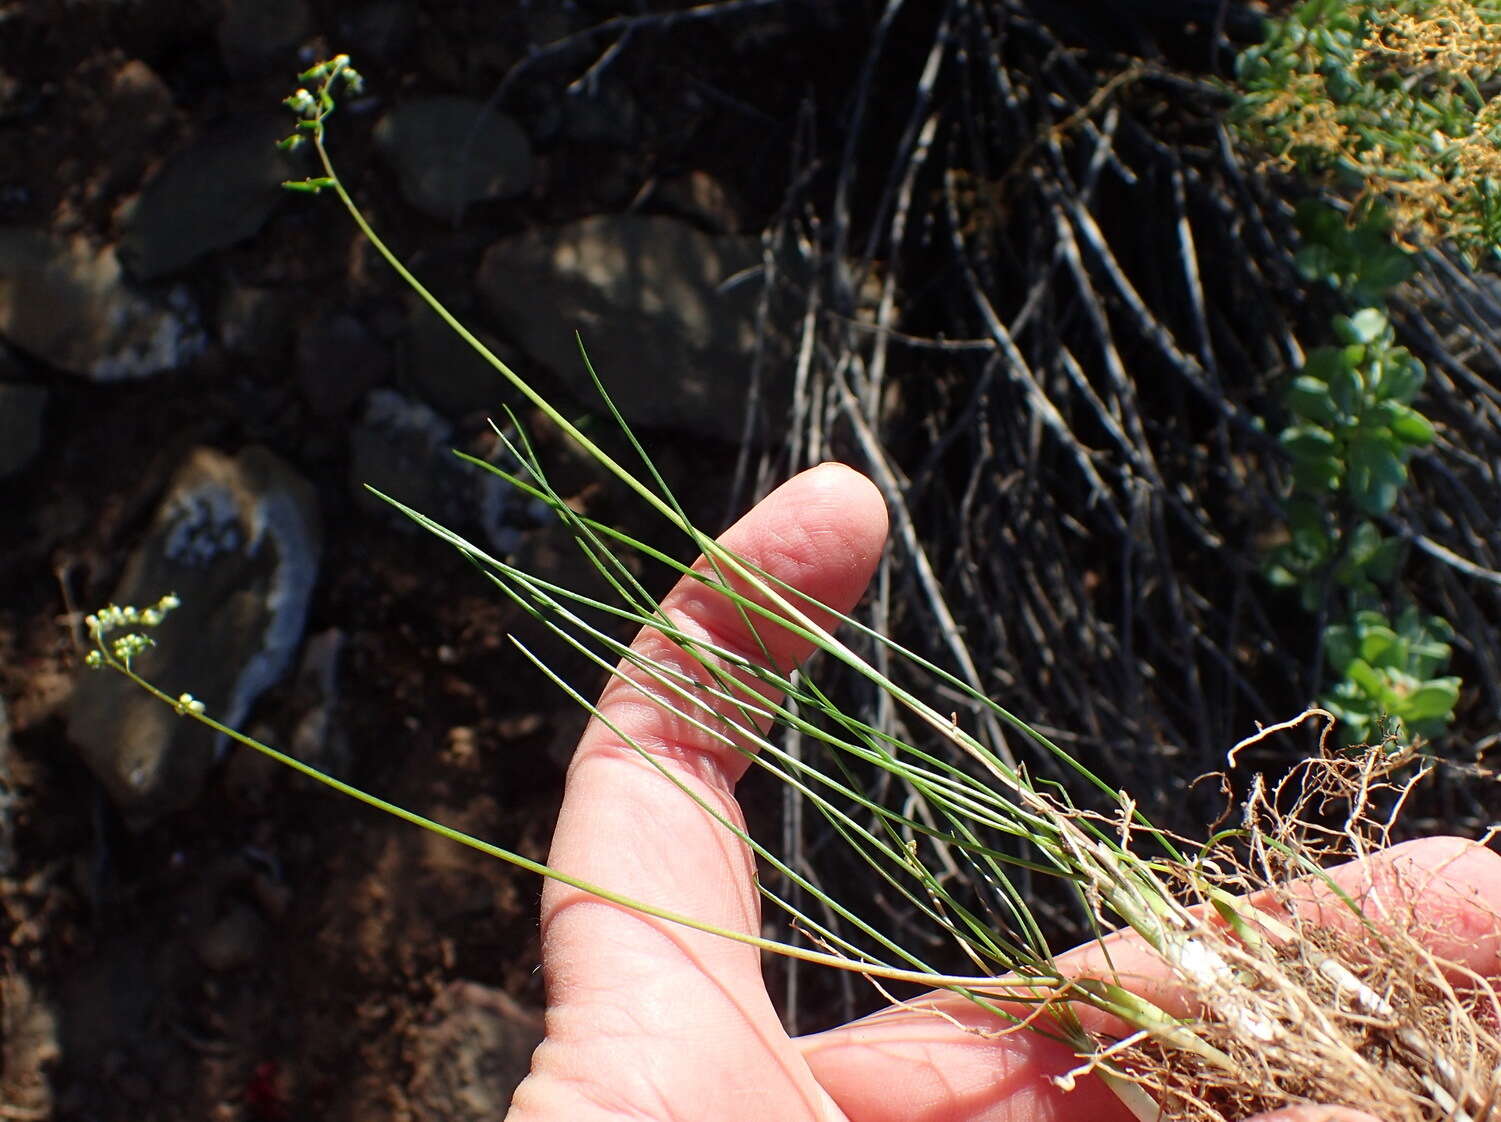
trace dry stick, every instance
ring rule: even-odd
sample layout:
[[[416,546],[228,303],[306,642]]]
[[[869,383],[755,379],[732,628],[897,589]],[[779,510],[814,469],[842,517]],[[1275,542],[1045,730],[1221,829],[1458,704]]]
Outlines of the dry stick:
[[[1496,655],[1501,646],[1501,639],[1495,627],[1487,623],[1487,615],[1471,594],[1467,583],[1459,579],[1448,569],[1440,569],[1438,573],[1439,589],[1444,598],[1444,618],[1465,620],[1470,641],[1467,645],[1471,656],[1480,663],[1481,673],[1478,677],[1478,684],[1489,704],[1492,718],[1501,713],[1501,662]],[[1485,821],[1477,812],[1476,820]]]
[[[1070,452],[1093,490],[1092,500],[1111,494],[1110,490],[1094,466],[1088,450],[1080,444],[1060,412],[1045,392],[979,283],[964,238],[958,215],[953,176],[951,171],[945,178],[951,240],[965,276],[971,297],[987,328],[1005,358],[1007,374],[1025,393],[1035,416]]]
[[[847,266],[848,245],[850,230],[850,196],[857,166],[855,155],[857,145],[863,134],[864,117],[868,106],[871,84],[877,63],[881,56],[892,25],[903,4],[903,0],[887,0],[886,6],[872,33],[857,83],[836,182],[832,210],[833,239],[830,256],[836,306],[849,310],[854,309],[856,285],[851,281]]]
[[[906,228],[916,177],[928,158],[939,121],[938,114],[929,115],[918,134],[899,189],[888,238],[888,256],[892,264],[886,271],[876,317],[879,330],[876,335],[864,397],[864,404],[868,417],[878,418],[882,396],[891,326],[894,321],[897,271],[895,264],[906,237]]]
[[[895,191],[897,211],[892,228],[886,231],[892,265],[888,268],[877,318],[877,327],[889,327],[894,310],[895,262],[902,248],[906,206],[910,201],[911,186],[932,139],[919,143],[920,127],[942,61],[949,13],[947,9],[929,54],[908,121],[886,179],[858,269],[859,280],[851,280],[843,248],[850,238],[848,206],[835,199],[835,288],[847,294],[842,311],[857,312],[852,302],[872,264],[885,213],[891,208]],[[885,355],[885,334],[875,335],[876,368],[867,368],[855,343],[847,331],[836,331],[837,347],[850,358],[844,368],[855,383],[856,406],[871,429],[879,430]],[[872,626],[883,635],[891,632],[892,563],[889,554],[883,557],[873,580],[873,593],[868,608]],[[889,727],[896,709],[885,692],[877,694],[875,725],[882,729]],[[842,189],[853,179],[854,130],[845,145],[840,181]],[[877,668],[883,676],[890,676],[890,654],[879,645],[874,653]],[[872,75],[885,38],[879,35],[865,61]],[[868,87],[862,93],[856,121],[863,121]]]
[[[920,139],[927,118],[939,116],[929,112],[937,80],[948,52],[952,19],[956,8],[964,0],[950,0],[939,21],[915,89],[906,124],[900,137],[867,233],[861,259],[861,284],[872,265],[883,237],[888,245],[888,256],[894,261],[901,246],[905,215],[901,195],[905,193],[910,203],[911,185],[917,169],[926,158],[927,144]],[[853,149],[847,143],[845,155],[852,155]],[[894,215],[889,225],[885,219],[887,213]]]
[[[1186,363],[1194,366],[1189,381],[1203,389],[1202,381],[1209,378],[1209,371],[1174,345],[1170,333],[1151,315],[1117,265],[1089,212],[1074,199],[1066,203],[1072,223],[1061,222],[1059,237],[1069,243],[1079,285],[1089,295],[1094,290],[1072,244],[1071,225],[1079,230],[1095,251],[1118,291],[1135,309],[1139,323],[1145,324],[1161,349],[1183,370]],[[1169,598],[1170,617],[1176,622],[1186,671],[1194,687],[1189,691],[1194,703],[1193,712],[1199,731],[1197,739],[1207,752],[1215,738],[1213,723],[1198,683],[1199,667],[1191,652],[1204,639],[1180,607],[1182,594],[1171,566],[1163,566],[1168,578],[1163,587]],[[1180,511],[1206,547],[1218,551],[1223,550],[1224,541],[1210,527],[1206,511],[1190,507],[1172,489],[1164,487],[1157,476],[1154,492]],[[1119,386],[1128,383],[1097,299],[1085,302],[1104,346],[1107,368]],[[1160,508],[1154,504],[1150,522],[1160,558],[1171,556]],[[1122,393],[1122,397],[1130,401],[1130,394]],[[1138,438],[1146,445],[1144,433]]]
[[[804,312],[792,395],[791,442],[789,453],[793,470],[803,463],[802,439],[808,428],[798,420],[808,411],[808,387],[820,306],[821,288],[814,284],[809,286]],[[804,799],[791,785],[783,787],[781,795],[783,850],[790,866],[805,872],[811,882],[817,881],[804,846]],[[798,1032],[800,969],[800,961],[793,959],[785,962],[784,1006],[789,1033]],[[798,764],[804,759],[803,737],[799,728],[789,722],[784,732],[783,749]],[[792,883],[788,888],[790,902],[797,906],[802,897],[801,886]],[[845,983],[846,1008],[853,1003],[853,983],[851,979]],[[809,275],[817,277],[817,248],[809,248],[814,258]],[[832,917],[826,904],[822,903],[827,924]],[[782,223],[778,228],[784,237],[787,223]],[[814,449],[811,454],[821,459],[821,449]]]
[[[1128,456],[1145,478],[1151,493],[1164,499],[1167,505],[1177,509],[1194,534],[1206,548],[1217,551],[1224,548],[1224,540],[1212,529],[1207,511],[1190,505],[1164,482],[1138,409],[1136,387],[1127,374],[1111,333],[1106,311],[1083,265],[1070,223],[1060,209],[1054,208],[1055,229],[1059,246],[1074,278],[1086,316],[1094,330],[1102,355],[1106,372],[1130,435]],[[1168,551],[1160,550],[1160,556],[1169,557]]]
[[[539,62],[599,37],[611,34],[623,35],[640,30],[666,30],[680,23],[721,17],[785,3],[787,0],[721,0],[676,11],[614,16],[536,47],[509,69],[486,103],[486,109],[493,109],[529,69]]]
[[[858,403],[840,367],[831,372],[831,383],[838,395],[843,414],[849,421],[891,513],[896,537],[911,560],[919,583],[933,612],[938,629],[966,684],[985,695],[984,683],[944,596],[925,549],[918,536],[895,469],[879,440],[858,408]],[[999,722],[988,708],[976,708],[987,742],[1008,767],[1016,768],[1017,762]]]
[[[1227,127],[1220,122],[1216,127],[1217,150],[1221,169],[1239,197],[1240,204],[1237,213],[1244,218],[1257,243],[1244,255],[1244,262],[1261,284],[1262,291],[1285,291],[1295,287],[1298,272],[1291,247],[1293,240],[1287,237],[1274,235],[1268,228],[1263,215],[1263,203],[1246,178],[1235,152]],[[1301,368],[1307,357],[1279,308],[1271,304],[1270,309],[1280,330],[1277,337],[1285,356],[1285,365],[1291,369]],[[1280,265],[1281,277],[1264,278],[1262,263]]]
[[[1443,500],[1421,508],[1420,513],[1428,518],[1428,526],[1415,528],[1408,517],[1385,516],[1382,523],[1404,538],[1415,540],[1423,536],[1425,530],[1453,541],[1458,537],[1474,558],[1462,557],[1454,548],[1444,547],[1438,559],[1469,576],[1493,584],[1498,584],[1493,569],[1481,564],[1483,560],[1495,564],[1496,542],[1481,534],[1495,535],[1495,515],[1486,511],[1465,479],[1443,461],[1447,458],[1469,466],[1480,479],[1480,486],[1493,495],[1498,484],[1487,466],[1476,461],[1441,438],[1434,447],[1445,454],[1424,457],[1422,462],[1436,497]],[[1409,509],[1419,504],[1408,503],[1403,506]]]
[[[1416,334],[1427,359],[1463,382],[1476,395],[1473,402],[1494,422],[1501,420],[1501,392],[1454,355],[1454,347],[1441,339],[1438,331],[1424,313],[1399,297],[1392,297],[1390,304],[1396,314],[1395,318],[1404,335]],[[1429,299],[1448,302],[1447,310],[1461,316],[1460,330],[1468,340],[1494,364],[1501,365],[1501,349],[1496,348],[1489,337],[1491,331],[1462,295],[1437,290],[1430,292]]]
[[[1148,308],[1116,260],[1092,215],[1076,203],[1068,204],[1069,216],[1084,242],[1091,250],[1120,298],[1131,312],[1139,329],[1179,371],[1207,403],[1243,429],[1255,432],[1255,426],[1231,400],[1199,361],[1179,348],[1170,331]]]
[[[1061,205],[1055,204],[1052,209],[1055,237],[1059,252],[1073,278],[1086,317],[1093,330],[1121,420],[1118,426],[1112,417],[1111,426],[1123,434],[1122,448],[1129,460],[1155,490],[1166,490],[1138,409],[1136,392],[1113,340],[1106,310],[1085,269],[1070,225]]]

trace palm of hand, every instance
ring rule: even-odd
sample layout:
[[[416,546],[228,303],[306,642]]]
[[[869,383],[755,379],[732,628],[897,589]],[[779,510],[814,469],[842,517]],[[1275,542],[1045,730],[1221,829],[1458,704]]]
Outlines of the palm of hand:
[[[757,949],[648,917],[550,881],[543,894],[543,954],[549,994],[546,1037],[514,1099],[509,1122],[592,1122],[613,1119],[737,1122],[1048,1122],[1127,1122],[1132,1116],[1102,1083],[1088,1077],[1066,1094],[1052,1080],[1079,1063],[1066,1047],[1029,1032],[1001,1033],[973,1007],[953,997],[936,997],[948,1016],[917,1009],[892,1010],[817,1036],[790,1039],[781,1026],[763,983]],[[651,685],[627,672],[606,687],[599,708],[618,733],[596,718],[583,736],[571,768],[549,863],[576,876],[724,928],[756,933],[761,925],[753,859],[745,847],[662,776],[660,766],[730,821],[741,821],[733,790],[748,761],[642,697]],[[827,465],[794,478],[720,539],[736,553],[838,611],[848,610],[863,591],[884,543],[885,513],[874,487],[848,469]],[[1434,839],[1409,859],[1419,867],[1444,870],[1464,935],[1450,951],[1480,972],[1501,974],[1501,925],[1486,911],[1489,927],[1477,939],[1475,895],[1501,900],[1501,857],[1453,839]],[[669,594],[662,606],[685,630],[747,653],[760,650],[729,602],[688,581]],[[703,679],[703,668],[657,632],[645,631],[635,648]],[[1295,1107],[1276,1112],[1276,1122],[1371,1119],[1340,1108]],[[778,667],[791,667],[807,654],[807,644],[781,633],[763,636]],[[1143,957],[1144,982],[1162,984],[1163,968]],[[626,739],[650,748],[657,766],[643,759]],[[1081,970],[1091,966],[1087,948],[1078,955]]]

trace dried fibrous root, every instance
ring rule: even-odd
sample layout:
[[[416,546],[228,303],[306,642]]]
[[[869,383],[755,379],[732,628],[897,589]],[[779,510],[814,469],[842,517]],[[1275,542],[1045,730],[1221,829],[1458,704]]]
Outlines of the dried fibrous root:
[[[1294,939],[1250,951],[1225,931],[1211,944],[1236,971],[1212,993],[1200,993],[1201,1015],[1193,1027],[1199,1036],[1233,1060],[1233,1067],[1208,1064],[1196,1056],[1149,1045],[1139,1048],[1127,1065],[1163,1109],[1163,1118],[1226,1121],[1297,1103],[1335,1104],[1362,1110],[1388,1122],[1452,1119],[1456,1122],[1490,1122],[1501,1115],[1501,1043],[1496,1034],[1498,999],[1490,982],[1438,961],[1424,950],[1422,935],[1386,926],[1382,934],[1349,934],[1293,921]],[[1244,1020],[1224,1017],[1212,1002],[1255,1011],[1257,1031],[1246,1032]]]
[[[1455,950],[1469,937],[1494,942],[1501,930],[1501,900],[1445,901],[1445,872],[1380,857],[1407,791],[1425,771],[1412,758],[1376,749],[1360,755],[1330,753],[1307,761],[1279,785],[1253,784],[1239,830],[1229,831],[1190,868],[1154,860],[1151,867],[1164,881],[1175,880],[1198,905],[1183,909],[1194,920],[1159,948],[1175,981],[1162,1005],[1185,1016],[1183,1026],[1207,1047],[1192,1049],[1152,1032],[1113,1061],[1158,1103],[1164,1119],[1225,1122],[1296,1104],[1340,1105],[1392,1122],[1501,1122],[1501,1000],[1495,978],[1483,976]],[[1313,871],[1342,864],[1333,876]]]

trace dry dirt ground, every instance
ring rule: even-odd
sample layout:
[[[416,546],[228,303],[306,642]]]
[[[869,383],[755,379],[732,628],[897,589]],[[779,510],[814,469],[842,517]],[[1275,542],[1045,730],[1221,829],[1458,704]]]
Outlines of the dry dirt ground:
[[[342,311],[373,328],[403,313],[399,286],[360,251],[342,214],[288,198],[255,236],[173,274],[209,302],[240,286],[277,289],[288,298],[254,349],[233,355],[213,344],[188,367],[139,381],[99,386],[16,355],[23,378],[48,390],[41,452],[0,487],[0,684],[12,734],[3,783],[13,856],[0,893],[0,953],[6,1045],[0,1112],[4,1119],[358,1119],[469,1115],[453,1105],[443,1054],[493,1046],[510,1011],[495,1012],[495,990],[515,1000],[518,1035],[502,1065],[524,1063],[537,1005],[535,880],[331,796],[246,754],[228,757],[192,806],[138,831],[127,830],[67,740],[64,713],[81,658],[79,615],[105,600],[173,468],[193,445],[268,445],[315,483],[324,513],[324,560],[306,631],[343,633],[336,724],[354,780],[398,803],[539,858],[545,855],[567,746],[580,722],[565,700],[520,666],[507,638],[526,627],[467,566],[436,543],[353,505],[347,437],[355,419],[309,408],[319,380],[367,385],[383,376],[353,364],[300,372],[294,340],[303,326]],[[491,95],[528,47],[621,13],[610,5],[300,4],[38,3],[0,4],[0,224],[111,240],[119,208],[176,148],[228,113],[275,110],[308,58],[368,40],[358,62],[374,90]],[[693,172],[736,187],[720,218],[756,230],[780,199],[793,123],[805,97],[838,107],[838,88],[860,59],[848,25],[811,9],[776,18],[636,31],[596,109],[598,137],[538,143],[536,184],[524,198],[476,209],[459,232],[405,208],[369,155],[368,118],[343,137],[345,169],[395,245],[470,262],[491,238],[592,213],[622,210],[653,184]],[[723,518],[733,448],[683,436],[668,454],[693,511],[711,522]],[[506,106],[544,135],[572,80],[611,42],[607,36],[534,67]],[[282,743],[309,706],[289,685],[263,698],[253,723]],[[171,94],[146,121],[118,100],[144,64]],[[479,1029],[442,1020],[455,1001],[490,1013]],[[458,418],[460,433],[482,433],[483,412]],[[444,998],[449,983],[490,987]]]

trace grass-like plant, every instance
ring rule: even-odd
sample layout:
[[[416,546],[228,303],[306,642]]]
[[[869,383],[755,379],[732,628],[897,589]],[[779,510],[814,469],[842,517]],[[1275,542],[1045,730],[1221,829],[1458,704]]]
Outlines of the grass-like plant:
[[[1485,981],[1432,954],[1401,903],[1414,887],[1325,873],[1331,859],[1367,858],[1383,831],[1368,818],[1397,761],[1375,755],[1320,757],[1280,788],[1256,787],[1241,824],[1190,844],[1153,828],[1109,779],[1084,772],[1064,750],[962,680],[812,599],[717,541],[691,522],[623,418],[613,414],[635,455],[634,467],[612,458],[522,378],[488,352],[408,272],[369,226],[340,181],[325,149],[325,129],[339,92],[358,80],[343,55],[308,71],[289,105],[300,116],[297,139],[314,147],[324,173],[297,186],[335,193],[372,244],[425,301],[546,417],[703,557],[692,566],[571,508],[549,483],[546,467],[516,425],[496,429],[521,467],[513,472],[471,459],[551,509],[614,593],[602,600],[529,573],[399,503],[388,500],[471,562],[498,590],[648,702],[796,790],[888,891],[947,937],[973,969],[953,974],[885,933],[871,910],[829,894],[682,782],[653,749],[612,725],[619,738],[756,856],[767,871],[761,890],[815,945],[813,949],[715,925],[587,882],[393,806],[217,723],[198,701],[143,681],[130,661],[173,600],[142,610],[112,607],[88,618],[96,648],[89,661],[124,674],[180,712],[370,805],[519,866],[655,917],[797,958],[864,975],[880,986],[914,985],[951,991],[994,1017],[992,1032],[1018,1027],[1062,1040],[1080,1056],[1078,1072],[1102,1076],[1138,1116],[1221,1120],[1297,1102],[1343,1102],[1392,1120],[1493,1118],[1498,1094],[1500,1000]],[[789,634],[885,690],[919,734],[902,741],[849,715],[816,684],[768,656]],[[624,551],[700,586],[697,595],[731,605],[756,642],[748,650],[686,628],[646,588]],[[1083,959],[1060,959],[1013,878],[1019,868],[1071,887],[1103,938]],[[1094,806],[1078,807],[1056,785],[1041,783],[931,699],[957,692],[1079,778]],[[926,697],[898,685],[840,631],[926,670],[934,692]],[[1176,986],[1169,992],[1133,990],[1131,958],[1143,949],[1161,959]],[[615,637],[621,622],[657,633],[675,657],[656,657]],[[538,668],[602,722],[610,716],[523,647]],[[769,729],[791,729],[820,752],[786,752]],[[903,797],[876,799],[870,775],[891,781]],[[818,907],[797,906],[773,885],[790,885]],[[1103,937],[1120,924],[1132,931],[1134,945]],[[1363,913],[1374,891],[1386,909]]]

